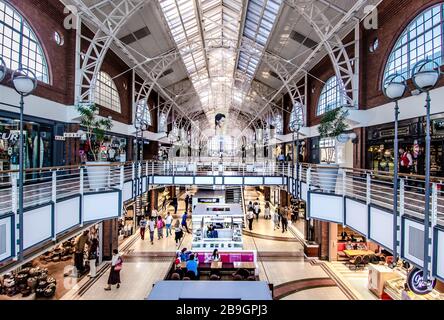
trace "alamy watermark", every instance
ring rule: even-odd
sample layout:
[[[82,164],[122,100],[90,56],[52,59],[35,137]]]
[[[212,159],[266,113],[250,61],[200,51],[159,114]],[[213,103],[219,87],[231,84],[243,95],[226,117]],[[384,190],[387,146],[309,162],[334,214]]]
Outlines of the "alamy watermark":
[[[65,29],[69,30],[73,29],[77,29],[78,14],[78,10],[76,6],[72,5],[66,5],[64,9],[64,14],[66,14],[67,15],[64,20],[63,24]]]

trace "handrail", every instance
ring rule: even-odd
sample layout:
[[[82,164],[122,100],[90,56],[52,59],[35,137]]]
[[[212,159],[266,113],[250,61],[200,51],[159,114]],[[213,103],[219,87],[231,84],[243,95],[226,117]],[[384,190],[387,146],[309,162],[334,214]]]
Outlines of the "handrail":
[[[46,171],[57,171],[93,167],[104,167],[102,166],[117,167],[131,165],[134,163],[157,163],[161,164],[168,163],[171,165],[178,164],[182,165],[193,163],[189,161],[179,161],[175,160],[171,161],[149,160],[143,160],[145,161],[135,162],[130,161],[124,162],[111,162],[104,164],[97,164],[93,163],[61,166],[57,166],[37,168],[29,168],[24,170],[25,173],[40,173]],[[393,174],[389,172],[376,170],[345,167],[339,167],[340,169],[364,174],[369,174],[373,176],[377,176],[384,177],[388,179],[393,179]],[[282,163],[276,160],[260,161],[247,161],[242,163],[236,162],[223,162],[226,163],[232,163],[239,167],[244,167],[248,165],[257,164],[264,165],[273,164],[278,165]],[[300,163],[303,168],[310,168],[314,169],[321,168],[331,168],[331,166],[324,164]],[[425,180],[425,176],[423,175],[398,173],[400,178]],[[197,164],[204,164],[210,161],[213,163],[219,163],[221,159],[215,158],[210,158],[205,161],[198,161]],[[20,170],[15,169],[13,170],[4,170],[0,171],[0,176],[7,174],[18,173]],[[444,183],[444,177],[431,176],[431,182]],[[191,160],[197,160],[196,158]]]

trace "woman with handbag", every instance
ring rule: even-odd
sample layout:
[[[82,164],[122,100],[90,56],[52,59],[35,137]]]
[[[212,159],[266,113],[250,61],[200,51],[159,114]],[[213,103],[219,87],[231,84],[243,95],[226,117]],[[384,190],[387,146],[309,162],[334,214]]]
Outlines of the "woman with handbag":
[[[112,258],[111,263],[111,268],[108,280],[108,286],[104,289],[108,291],[111,290],[111,286],[116,284],[118,289],[119,288],[121,283],[120,278],[120,272],[122,268],[123,261],[117,249],[114,249]]]

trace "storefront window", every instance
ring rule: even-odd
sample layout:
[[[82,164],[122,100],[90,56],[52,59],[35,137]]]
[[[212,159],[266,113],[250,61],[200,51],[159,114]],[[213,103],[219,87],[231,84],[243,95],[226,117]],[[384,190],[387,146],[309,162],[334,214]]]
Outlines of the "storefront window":
[[[127,154],[127,144],[128,140],[127,138],[110,135],[105,135],[104,144],[103,142],[104,152],[107,156],[107,161],[112,162],[126,162]],[[94,161],[94,157],[91,151],[91,149],[85,136],[82,136],[80,142],[80,156],[82,162],[90,161]],[[93,135],[92,139],[93,145],[95,140],[95,139]]]
[[[24,162],[25,168],[39,168],[52,166],[53,162],[53,126],[31,122],[24,122]],[[0,170],[13,170],[18,169],[19,163],[19,121],[15,119],[4,118],[0,118]]]
[[[335,149],[335,139],[333,138],[325,138],[320,140],[319,144],[320,152],[320,159],[321,163],[330,163],[335,161],[336,154]]]

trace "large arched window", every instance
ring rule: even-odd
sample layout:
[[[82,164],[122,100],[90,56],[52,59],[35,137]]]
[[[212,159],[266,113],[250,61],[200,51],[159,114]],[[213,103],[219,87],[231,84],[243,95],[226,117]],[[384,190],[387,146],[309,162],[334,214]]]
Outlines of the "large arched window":
[[[148,102],[147,104],[147,99],[142,99],[138,102],[136,111],[137,113],[137,117],[136,121],[139,123],[136,123],[136,127],[140,128],[143,130],[148,130],[148,129],[152,124],[151,116],[151,112],[149,109]]]
[[[326,82],[321,92],[317,108],[316,115],[319,116],[323,114],[328,111],[333,110],[344,105],[346,100],[346,98],[343,92],[336,76],[333,76]],[[341,83],[343,81],[340,79]]]
[[[292,111],[290,115],[289,125],[289,129],[292,130],[292,129],[297,127],[298,125],[301,126],[303,125],[303,115],[302,106],[300,103],[296,102],[296,103],[293,107]]]
[[[45,83],[49,83],[49,76],[47,63],[41,46],[37,38],[27,22],[24,19],[13,7],[0,0],[0,55],[5,61],[7,67],[11,70],[16,70],[22,68],[26,68],[35,73],[37,80]]]
[[[101,71],[98,76],[96,85],[95,90],[95,103],[119,113],[121,112],[121,106],[119,94],[116,86],[112,78],[105,72]]]
[[[415,63],[426,58],[430,59],[434,59],[437,63],[442,64],[443,48],[443,42],[442,38],[443,28],[443,8],[444,4],[441,3],[424,11],[415,18],[407,27],[403,32],[397,41],[390,55],[385,68],[384,79],[388,76],[395,73],[402,75],[407,79],[411,78],[411,72]]]

